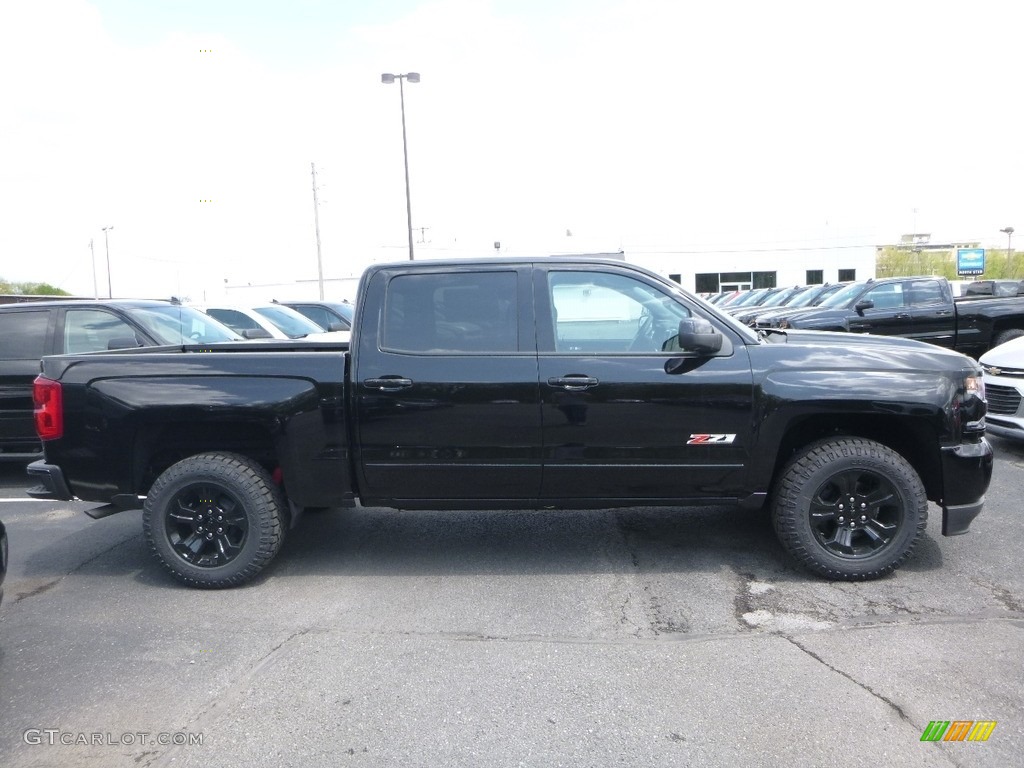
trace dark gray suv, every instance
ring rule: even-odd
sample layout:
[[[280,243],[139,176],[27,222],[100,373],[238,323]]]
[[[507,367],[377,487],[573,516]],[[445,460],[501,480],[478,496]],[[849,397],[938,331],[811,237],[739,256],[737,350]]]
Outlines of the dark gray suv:
[[[34,301],[0,305],[0,459],[23,459],[35,457],[40,450],[33,419],[32,384],[40,369],[40,359],[44,355],[87,352],[144,346],[206,344],[239,340],[238,335],[213,318],[192,308],[169,301],[151,300],[76,300]]]

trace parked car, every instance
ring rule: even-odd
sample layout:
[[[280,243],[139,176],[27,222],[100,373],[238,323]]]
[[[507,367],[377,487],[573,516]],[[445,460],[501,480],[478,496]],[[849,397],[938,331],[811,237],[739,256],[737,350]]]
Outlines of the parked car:
[[[315,301],[279,301],[275,300],[274,303],[289,307],[299,312],[329,332],[347,331],[351,330],[354,311],[354,306],[347,302]]]
[[[980,361],[984,372],[983,376],[988,404],[987,430],[993,434],[1008,438],[1024,440],[1024,337],[1020,337],[998,346],[981,356]]]
[[[89,352],[137,347],[166,345],[209,344],[238,340],[239,336],[216,320],[191,308],[172,301],[150,300],[113,300],[66,299],[28,302],[0,305],[0,459],[25,459],[39,454],[40,446],[33,423],[32,383],[40,368],[40,360],[44,355]]]
[[[286,339],[302,339],[332,341],[347,340],[334,333],[328,333],[324,328],[290,307],[272,303],[249,306],[212,305],[202,308],[205,312],[247,339],[265,338]]]
[[[8,559],[8,540],[6,530],[1,520],[0,522],[0,604],[2,604],[3,594],[3,584],[6,575]]]
[[[806,307],[815,307],[823,304],[826,300],[846,287],[850,283],[845,282],[841,283],[816,285],[792,297],[783,304],[771,307],[754,307],[747,313],[739,313],[735,315],[736,319],[749,325],[764,327],[768,325],[771,318],[784,315],[795,309]]]
[[[1014,338],[1024,336],[1024,297],[954,299],[949,282],[944,277],[916,276],[887,278],[851,284],[818,307],[798,309],[772,320],[769,325],[777,328],[876,334],[906,337],[953,349],[975,357]]]
[[[988,296],[1003,297],[1024,296],[1024,280],[1007,280],[981,280],[972,282],[964,286],[961,292],[961,297]]]
[[[748,323],[749,319],[759,312],[786,305],[792,300],[809,289],[804,286],[795,286],[787,288],[776,288],[766,295],[759,301],[749,306],[736,308],[730,308],[725,310],[740,322]]]

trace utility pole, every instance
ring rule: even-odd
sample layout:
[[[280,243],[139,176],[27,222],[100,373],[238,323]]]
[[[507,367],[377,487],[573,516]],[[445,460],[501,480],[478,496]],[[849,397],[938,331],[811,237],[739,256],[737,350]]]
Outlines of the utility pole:
[[[314,205],[314,217],[316,240],[318,274],[319,298],[322,302],[324,299],[324,284],[322,260],[321,244],[318,215],[318,200],[315,165],[311,161],[313,199]]]
[[[108,294],[110,298],[113,298],[112,289],[112,283],[109,253],[109,236],[108,234],[109,230],[113,229],[113,225],[102,228],[105,238],[106,257],[108,284]]]
[[[94,298],[98,299],[99,297],[96,270],[94,246],[93,238],[90,238],[89,245],[91,254],[92,272],[94,287]]]

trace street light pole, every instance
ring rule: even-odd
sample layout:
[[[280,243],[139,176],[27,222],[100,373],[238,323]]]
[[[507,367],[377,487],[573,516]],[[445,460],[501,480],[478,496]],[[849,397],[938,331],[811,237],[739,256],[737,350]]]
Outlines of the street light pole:
[[[409,259],[414,260],[413,230],[411,216],[411,202],[409,178],[406,125],[404,105],[404,81],[408,80],[411,84],[420,82],[420,74],[415,71],[403,74],[396,74],[385,73],[380,76],[383,84],[392,84],[397,78],[400,86],[400,97],[405,181]]]
[[[113,225],[102,228],[105,238],[106,262],[107,266],[108,286],[108,294],[110,298],[113,298],[112,291],[112,284],[110,267],[109,248],[109,238],[108,231],[113,229]]]
[[[93,238],[90,238],[89,245],[91,256],[92,272],[94,288],[94,298],[98,300],[99,297],[98,290],[95,261],[94,243]]]
[[[1015,230],[1011,225],[1000,230],[1002,232],[1006,234],[1008,239],[1007,252],[1007,273],[1006,277],[1012,277],[1011,271],[1012,265],[1012,236]]]

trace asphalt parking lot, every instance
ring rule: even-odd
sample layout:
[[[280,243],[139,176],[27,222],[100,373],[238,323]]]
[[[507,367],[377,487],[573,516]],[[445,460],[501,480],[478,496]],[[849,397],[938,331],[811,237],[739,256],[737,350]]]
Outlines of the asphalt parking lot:
[[[993,438],[998,463],[985,510],[966,537],[942,538],[937,507],[914,558],[892,577],[869,583],[826,583],[797,569],[777,544],[766,516],[724,508],[680,510],[641,508],[601,512],[409,512],[361,509],[307,514],[267,573],[243,589],[209,592],[184,589],[165,574],[143,544],[139,511],[94,521],[82,514],[87,504],[26,501],[20,467],[0,466],[0,514],[10,535],[11,566],[0,614],[0,761],[5,766],[498,766],[1005,766],[1019,764],[1024,746],[1024,582],[1019,555],[1023,548],[1024,446]],[[926,742],[920,737],[932,721],[995,721],[988,741]]]

